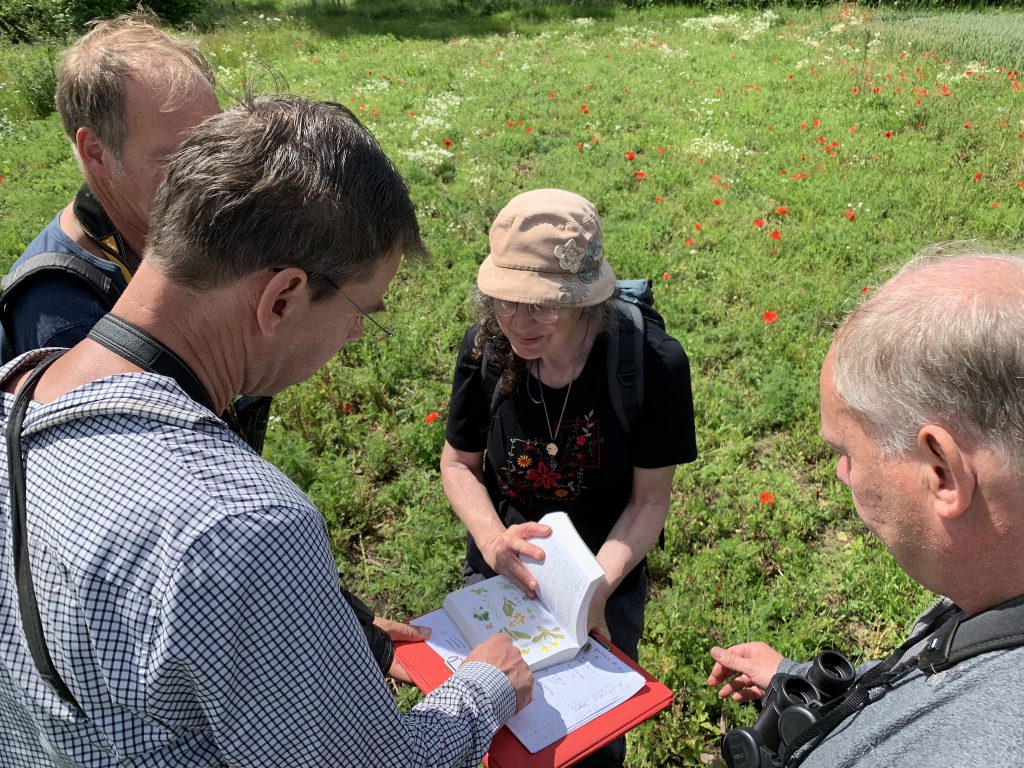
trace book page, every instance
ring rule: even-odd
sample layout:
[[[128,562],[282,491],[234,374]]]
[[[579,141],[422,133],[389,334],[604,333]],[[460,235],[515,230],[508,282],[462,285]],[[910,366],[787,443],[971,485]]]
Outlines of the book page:
[[[473,645],[494,634],[502,632],[508,635],[519,650],[527,664],[533,669],[570,657],[578,650],[578,646],[572,639],[572,632],[549,611],[540,600],[527,597],[517,586],[503,576],[497,576],[449,594],[442,605],[467,640]]]
[[[596,642],[592,642],[572,660],[558,664],[536,673],[532,702],[509,721],[508,727],[530,752],[535,753],[625,701],[644,686],[644,678]],[[438,610],[415,620],[414,624],[429,626],[433,632],[426,643],[442,658],[449,669],[455,671],[471,650],[444,611]]]
[[[547,514],[540,522],[552,526],[550,537],[530,539],[545,551],[544,561],[522,558],[526,567],[537,579],[539,585],[538,594],[548,608],[569,631],[576,644],[581,646],[587,642],[587,622],[590,600],[597,582],[605,575],[593,555],[583,542],[565,512]]]

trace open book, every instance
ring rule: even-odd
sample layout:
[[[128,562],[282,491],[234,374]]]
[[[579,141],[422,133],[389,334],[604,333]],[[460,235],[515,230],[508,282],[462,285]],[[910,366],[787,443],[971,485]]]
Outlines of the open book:
[[[591,600],[605,573],[564,512],[555,512],[544,516],[540,521],[553,529],[550,537],[530,539],[545,551],[544,561],[522,560],[538,581],[537,598],[529,598],[512,582],[500,575],[449,594],[442,607],[472,647],[498,632],[508,633],[532,671],[572,659],[588,641],[588,621]]]

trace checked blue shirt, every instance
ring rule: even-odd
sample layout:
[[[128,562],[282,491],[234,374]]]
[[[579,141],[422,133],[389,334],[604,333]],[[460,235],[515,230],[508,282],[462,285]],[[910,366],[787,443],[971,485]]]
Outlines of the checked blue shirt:
[[[209,412],[189,399],[172,380],[151,374],[127,374],[86,384],[48,404],[31,403],[23,432],[27,450],[27,510],[33,576],[46,640],[55,666],[84,711],[84,715],[64,704],[36,673],[21,629],[12,564],[6,445],[0,445],[0,764],[13,768],[64,766],[108,767],[317,766],[476,766],[497,729],[515,711],[515,693],[504,675],[488,664],[467,664],[416,708],[403,714],[397,708],[338,585],[322,515],[286,477],[254,453]],[[0,378],[42,353],[33,351],[0,369]],[[13,397],[0,396],[0,426],[5,426]]]

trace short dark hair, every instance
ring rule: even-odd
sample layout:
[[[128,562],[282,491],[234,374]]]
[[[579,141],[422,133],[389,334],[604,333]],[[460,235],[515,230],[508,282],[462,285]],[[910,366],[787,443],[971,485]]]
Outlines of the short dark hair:
[[[383,258],[399,254],[427,257],[414,209],[402,177],[372,135],[346,107],[335,103],[312,101],[293,96],[246,98],[241,105],[210,118],[172,155],[154,205],[146,257],[161,267],[170,280],[197,289],[216,288],[258,270],[278,266],[295,266],[342,284],[367,278]],[[331,293],[328,282],[312,280],[315,300]]]

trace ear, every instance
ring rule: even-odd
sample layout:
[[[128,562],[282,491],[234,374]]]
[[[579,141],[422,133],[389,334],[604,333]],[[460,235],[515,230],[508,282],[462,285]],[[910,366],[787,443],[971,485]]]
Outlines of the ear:
[[[87,177],[94,178],[98,177],[103,178],[108,177],[112,174],[116,161],[113,154],[91,128],[85,127],[78,127],[75,136],[75,147],[85,173]]]
[[[922,427],[918,434],[917,449],[929,496],[929,504],[933,512],[943,518],[950,519],[958,517],[971,505],[976,485],[976,480],[970,455],[962,441],[958,441],[949,431],[937,425],[930,424]]]
[[[308,278],[304,270],[294,267],[289,267],[277,272],[272,272],[270,277],[259,290],[256,303],[256,318],[261,333],[266,337],[273,336],[290,315],[303,303],[309,304],[309,293],[306,289]]]

